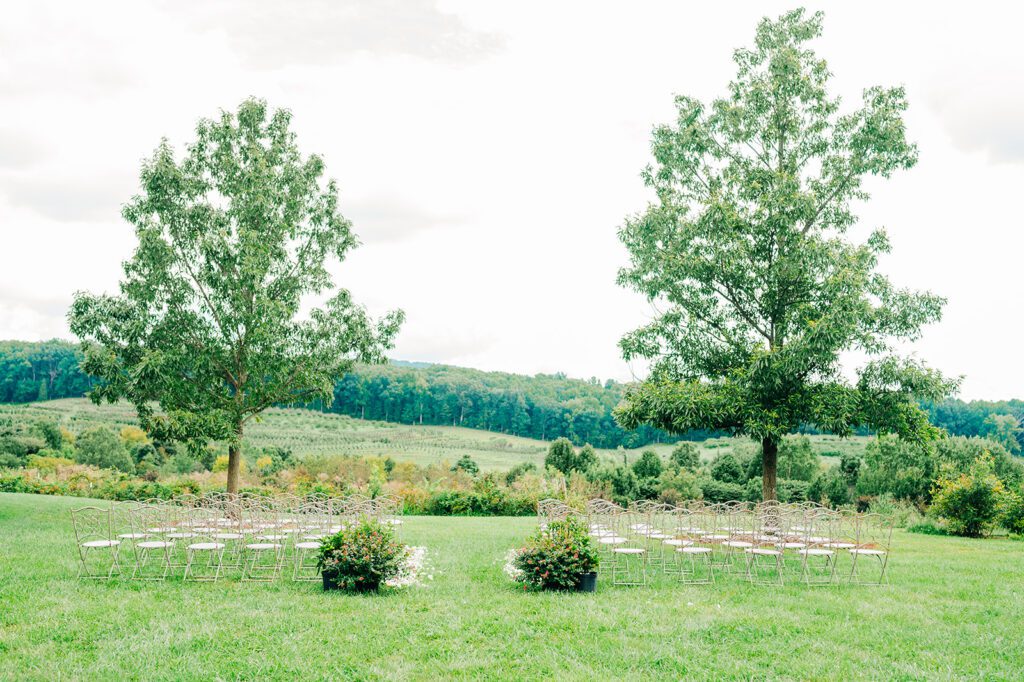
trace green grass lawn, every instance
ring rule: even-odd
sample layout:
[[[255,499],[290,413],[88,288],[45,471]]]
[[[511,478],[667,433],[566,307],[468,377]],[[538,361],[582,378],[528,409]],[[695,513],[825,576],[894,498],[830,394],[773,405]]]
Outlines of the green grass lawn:
[[[890,587],[773,588],[747,585],[729,576],[716,586],[681,586],[662,580],[649,587],[614,588],[601,578],[597,594],[533,594],[516,589],[502,574],[503,554],[532,531],[533,518],[408,518],[402,532],[407,543],[428,546],[436,578],[425,587],[372,596],[323,593],[313,583],[241,584],[233,580],[214,584],[81,582],[75,580],[69,509],[88,503],[80,499],[4,494],[0,496],[0,679],[536,679],[1021,679],[1024,675],[1024,580],[1020,579],[1024,543],[1004,540],[970,540],[896,533]]]
[[[506,470],[521,462],[532,462],[542,467],[549,442],[462,427],[413,425],[361,420],[342,415],[320,413],[310,409],[275,409],[266,410],[262,419],[248,426],[245,445],[252,448],[275,446],[288,448],[298,457],[321,455],[390,456],[398,461],[411,461],[421,465],[443,462],[454,463],[466,453],[484,470]],[[129,425],[138,425],[134,409],[126,403],[96,406],[85,398],[56,400],[24,405],[0,405],[0,420],[30,421],[41,418],[54,419],[75,433],[94,425],[104,425],[117,429]],[[833,436],[810,436],[818,453],[862,452],[868,439],[864,437],[840,438]],[[701,459],[707,460],[738,447],[752,447],[752,441],[745,438],[715,438],[698,443]],[[666,459],[675,444],[655,444],[650,446]],[[600,450],[602,456],[617,463],[621,461],[622,451]],[[633,463],[645,448],[624,451],[628,463]],[[834,463],[836,457],[824,456],[825,463]]]

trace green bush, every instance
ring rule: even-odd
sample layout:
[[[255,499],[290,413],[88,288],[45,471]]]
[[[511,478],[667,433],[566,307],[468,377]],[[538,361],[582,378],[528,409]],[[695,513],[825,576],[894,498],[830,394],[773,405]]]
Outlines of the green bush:
[[[104,468],[114,469],[128,473],[134,473],[135,465],[118,435],[108,428],[101,426],[97,426],[86,430],[76,438],[76,459],[79,463]]]
[[[1007,491],[1002,501],[999,514],[999,523],[1010,532],[1016,534],[1024,534],[1024,488]]]
[[[712,461],[710,469],[711,477],[716,481],[728,484],[740,484],[745,483],[747,479],[741,466],[735,456],[731,453],[727,452],[719,455]]]
[[[938,478],[932,492],[931,514],[943,521],[952,534],[972,537],[977,537],[987,534],[996,523],[1004,494],[1003,484],[993,472],[993,459],[986,455],[976,459],[969,472],[956,475],[950,467]]]
[[[670,457],[670,463],[680,468],[695,472],[700,465],[699,450],[694,444],[686,441],[681,441],[673,450]]]
[[[709,479],[705,478],[700,480],[700,486],[702,490],[703,500],[710,502],[742,501],[746,499],[746,495],[745,486],[737,483],[724,482],[713,479]]]
[[[660,476],[663,470],[663,464],[661,459],[655,451],[651,450],[646,450],[641,453],[640,458],[633,463],[632,468],[634,473],[638,479],[654,479]]]
[[[397,541],[392,525],[364,517],[351,526],[322,540],[317,564],[324,574],[332,576],[340,588],[348,590],[368,589],[373,590],[399,574],[409,554],[409,548]]]
[[[585,521],[574,517],[551,523],[546,529],[538,531],[525,546],[517,551],[513,563],[518,572],[515,578],[527,588],[542,589],[571,589],[578,585],[582,575],[596,570],[599,562],[598,553],[592,542]]]

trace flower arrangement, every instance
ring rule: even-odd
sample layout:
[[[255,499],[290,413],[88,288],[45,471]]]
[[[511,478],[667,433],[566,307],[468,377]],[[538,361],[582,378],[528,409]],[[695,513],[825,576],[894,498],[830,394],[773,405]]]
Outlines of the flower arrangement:
[[[579,587],[584,575],[595,572],[599,561],[598,553],[589,536],[585,522],[577,518],[570,517],[564,520],[551,523],[546,529],[539,530],[524,547],[510,552],[506,558],[505,572],[513,580],[522,584],[525,589],[575,589]]]
[[[359,521],[324,539],[321,544],[317,565],[323,576],[325,589],[337,588],[355,591],[375,591],[382,585],[393,587],[403,587],[418,583],[425,563],[426,548],[411,548],[397,541],[393,526],[374,519],[363,517]]]

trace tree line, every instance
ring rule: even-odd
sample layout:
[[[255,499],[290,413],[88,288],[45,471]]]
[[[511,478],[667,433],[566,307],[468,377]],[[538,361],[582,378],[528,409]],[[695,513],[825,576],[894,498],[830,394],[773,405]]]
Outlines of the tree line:
[[[611,412],[622,398],[627,385],[613,381],[571,379],[562,374],[528,376],[441,365],[395,361],[387,365],[358,365],[335,384],[333,405],[326,409],[320,401],[307,407],[373,420],[418,424],[462,426],[545,440],[567,438],[577,446],[587,442],[599,448],[640,447],[658,441],[701,440],[719,434],[709,431],[696,431],[674,436],[645,425],[629,432],[616,425]],[[80,367],[81,353],[75,344],[59,340],[40,342],[0,341],[0,404],[84,396],[93,383]],[[1012,454],[1024,453],[1024,432],[1019,426],[1024,417],[1024,400],[984,401],[949,400],[922,405],[932,423],[957,436],[990,438],[1002,444]]]

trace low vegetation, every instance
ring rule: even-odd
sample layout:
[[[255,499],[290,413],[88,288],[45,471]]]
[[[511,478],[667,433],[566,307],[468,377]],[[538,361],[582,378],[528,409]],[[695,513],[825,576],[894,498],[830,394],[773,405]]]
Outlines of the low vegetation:
[[[3,628],[0,632],[0,679],[135,679],[144,660],[146,678],[156,680],[325,678],[358,679],[620,679],[626,670],[630,677],[658,679],[935,679],[961,675],[987,679],[1018,679],[1023,638],[1024,594],[1019,588],[1019,542],[896,534],[890,567],[891,586],[809,590],[803,586],[767,588],[727,579],[715,586],[683,586],[663,579],[645,588],[613,588],[599,568],[598,593],[525,592],[503,573],[503,558],[536,527],[530,518],[406,518],[401,542],[430,548],[434,579],[422,587],[374,597],[323,592],[317,583],[227,584],[75,581],[68,512],[89,500],[0,494],[0,537],[4,537],[4,570],[0,578]]]

